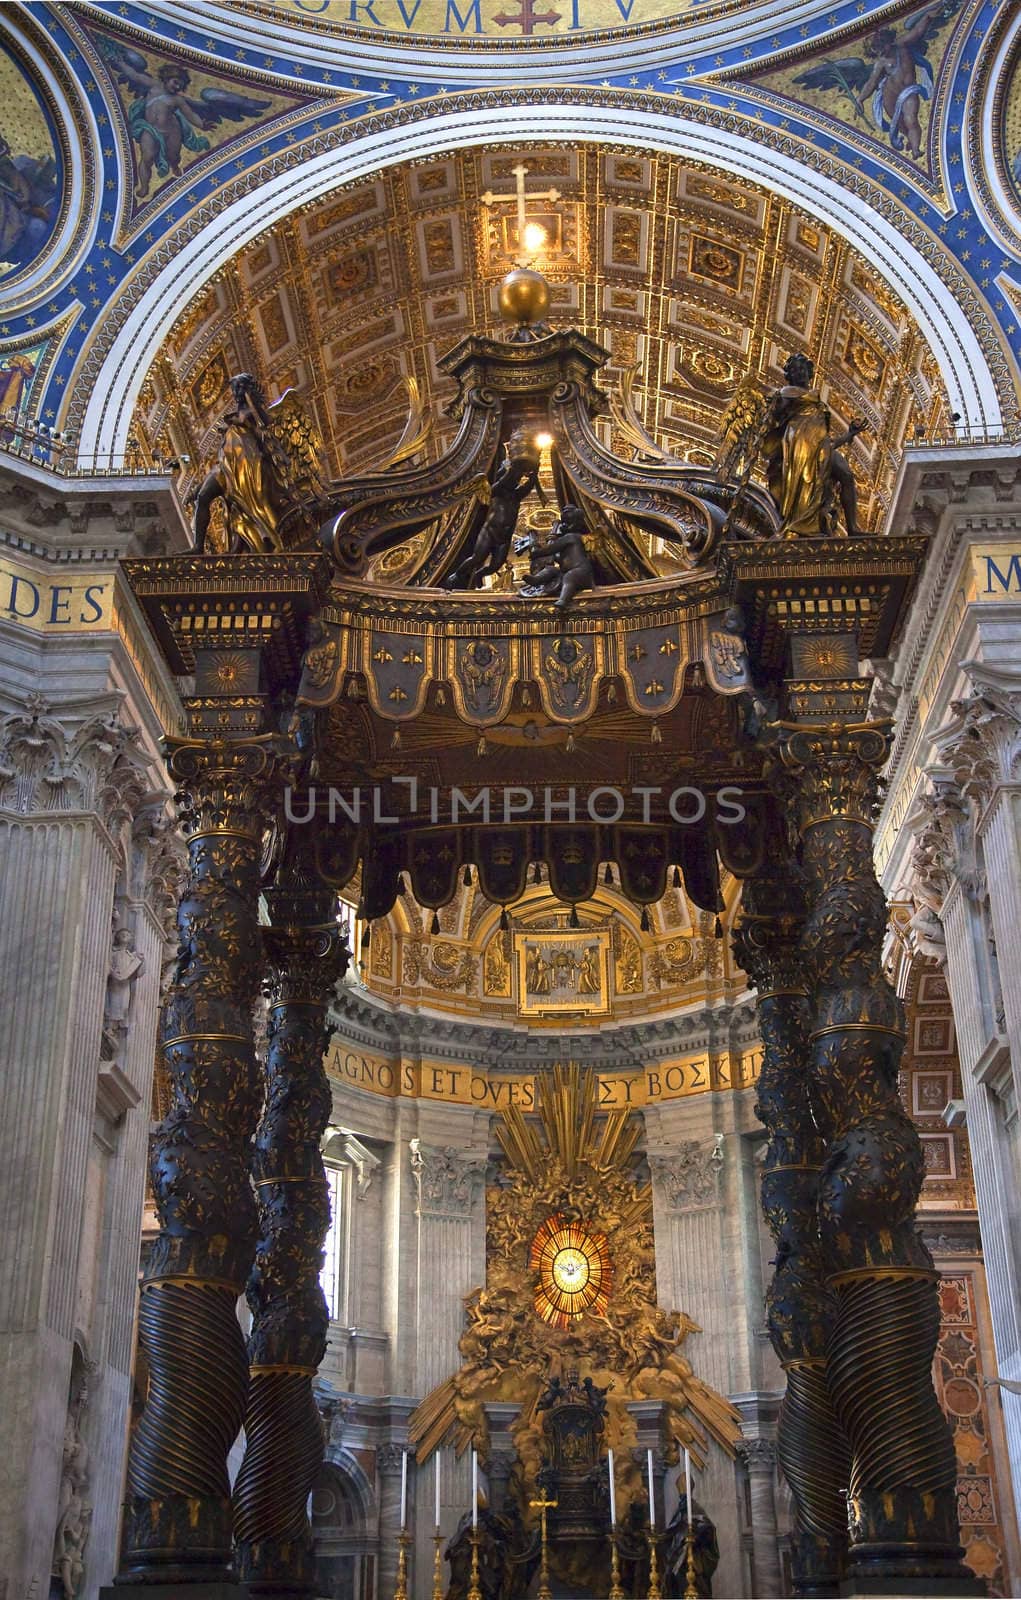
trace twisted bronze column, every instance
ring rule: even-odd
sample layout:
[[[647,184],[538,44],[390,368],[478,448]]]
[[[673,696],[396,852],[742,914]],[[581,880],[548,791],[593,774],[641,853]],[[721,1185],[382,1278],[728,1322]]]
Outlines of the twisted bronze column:
[[[880,968],[887,908],[872,865],[872,825],[877,806],[878,772],[888,753],[889,725],[866,724],[796,727],[784,724],[779,729],[779,756],[791,780],[809,907],[801,948],[813,980],[809,1077],[811,1100],[832,1136],[819,1184],[819,1223],[835,1314],[827,1342],[827,1373],[834,1405],[851,1445],[849,1576],[855,1592],[982,1593],[961,1562],[955,1487],[956,1465],[951,1435],[936,1398],[930,1373],[938,1334],[937,1273],[913,1220],[924,1173],[920,1140],[898,1094],[897,1073],[905,1037],[902,1007]]]
[[[777,1247],[774,1276],[767,1292],[767,1321],[771,1342],[786,1374],[787,1387],[777,1424],[777,1453],[795,1502],[795,1523],[792,1557],[795,1592],[801,1596],[837,1595],[848,1541],[845,1493],[850,1479],[850,1449],[833,1410],[826,1376],[826,1348],[834,1313],[833,1294],[827,1289],[817,1213],[818,1181],[826,1144],[808,1093],[808,981],[798,946],[805,906],[794,863],[782,876],[763,874],[744,885],[741,921],[735,933],[735,954],[754,984],[764,1055],[755,1110],[770,1136],[760,1185],[763,1212]]]
[[[311,860],[292,845],[274,887],[266,892],[272,924],[263,934],[272,971],[264,1110],[255,1141],[254,1168],[260,1235],[246,1297],[254,1317],[249,1343],[250,1385],[245,1425],[246,1449],[233,1494],[239,1573],[253,1595],[305,1596],[314,1594],[314,1564],[306,1506],[324,1455],[323,1432],[311,1385],[326,1348],[328,1310],[319,1279],[323,1244],[331,1217],[321,1147],[331,1108],[331,1093],[323,1065],[328,1002],[350,958],[336,919],[336,895],[316,878]]]
[[[152,1142],[151,1173],[161,1231],[145,1266],[138,1330],[151,1371],[146,1406],[133,1438],[128,1473],[129,1503],[121,1580],[136,1578],[150,1584],[211,1582],[231,1576],[231,1509],[226,1460],[243,1421],[248,1374],[236,1303],[247,1278],[256,1240],[256,1215],[249,1174],[249,1144],[260,1107],[250,1017],[262,970],[257,914],[261,844],[266,815],[274,811],[286,770],[279,740],[268,736],[169,742],[168,760],[188,848],[188,878],[178,909],[179,952],[161,1023],[161,1048],[171,1087],[172,1103]]]

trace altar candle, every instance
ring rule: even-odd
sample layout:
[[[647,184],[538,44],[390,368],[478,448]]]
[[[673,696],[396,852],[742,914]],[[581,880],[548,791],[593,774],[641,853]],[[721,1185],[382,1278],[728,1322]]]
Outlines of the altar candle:
[[[478,1522],[478,1461],[477,1452],[473,1448],[472,1455],[472,1525],[473,1531],[477,1530]]]
[[[647,1452],[649,1515],[650,1529],[655,1529],[656,1525],[655,1496],[655,1491],[653,1469],[653,1453],[651,1447]]]
[[[685,1447],[684,1452],[685,1492],[686,1497],[687,1517],[689,1528],[693,1527],[692,1491],[691,1484],[691,1465],[689,1448]]]
[[[615,1491],[614,1458],[613,1449],[608,1449],[608,1470],[611,1526],[616,1527],[616,1498]]]
[[[407,1450],[402,1450],[401,1494],[400,1523],[402,1533],[406,1531],[407,1515],[407,1467],[408,1455]]]
[[[441,1517],[440,1511],[441,1505],[441,1452],[437,1450],[435,1458],[435,1526],[439,1530]]]

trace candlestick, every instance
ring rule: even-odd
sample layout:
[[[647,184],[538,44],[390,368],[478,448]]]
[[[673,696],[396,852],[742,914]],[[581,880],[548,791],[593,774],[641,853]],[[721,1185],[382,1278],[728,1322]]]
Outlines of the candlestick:
[[[691,1469],[690,1452],[688,1447],[684,1447],[684,1456],[685,1492],[689,1527],[692,1519],[691,1504],[692,1493],[691,1482]]]
[[[611,1529],[616,1528],[616,1506],[614,1464],[614,1453],[611,1447],[608,1451],[608,1470],[609,1488]]]
[[[649,1447],[647,1454],[648,1494],[650,1529],[655,1529],[656,1525],[655,1492],[653,1458],[653,1451]]]
[[[649,1579],[647,1600],[662,1600],[662,1594],[659,1584],[657,1553],[657,1541],[655,1532],[651,1526],[647,1534],[649,1545]]]
[[[394,1596],[394,1600],[408,1600],[407,1577],[407,1546],[409,1541],[406,1533],[403,1528],[398,1538],[398,1564]]]
[[[438,1529],[434,1536],[435,1550],[434,1561],[433,1584],[431,1600],[444,1600],[445,1592],[443,1580],[441,1546],[443,1535]]]
[[[696,1578],[696,1572],[694,1552],[694,1532],[689,1513],[689,1522],[686,1537],[687,1554],[686,1563],[686,1585],[684,1591],[684,1600],[699,1600],[699,1593]]]
[[[473,1527],[471,1538],[471,1546],[472,1550],[470,1583],[467,1593],[467,1600],[483,1600],[480,1584],[479,1556],[478,1547],[479,1543],[477,1527]]]
[[[435,1506],[434,1525],[438,1531],[441,1520],[441,1452],[437,1450],[435,1458]]]
[[[473,1447],[472,1454],[472,1525],[473,1531],[477,1531],[478,1523],[478,1457],[476,1451]]]
[[[400,1519],[401,1533],[405,1532],[407,1525],[407,1469],[408,1455],[407,1450],[402,1450],[401,1490]]]
[[[624,1590],[621,1584],[617,1533],[615,1527],[611,1529],[610,1539],[611,1543],[611,1582],[608,1600],[626,1600]]]

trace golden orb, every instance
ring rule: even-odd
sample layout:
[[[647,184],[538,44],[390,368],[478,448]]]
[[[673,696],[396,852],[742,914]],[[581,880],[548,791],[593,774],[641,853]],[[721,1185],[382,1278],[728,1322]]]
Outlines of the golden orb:
[[[498,299],[501,316],[508,322],[520,325],[534,324],[544,319],[549,307],[550,297],[549,287],[542,275],[528,268],[516,268],[506,275],[500,286]]]

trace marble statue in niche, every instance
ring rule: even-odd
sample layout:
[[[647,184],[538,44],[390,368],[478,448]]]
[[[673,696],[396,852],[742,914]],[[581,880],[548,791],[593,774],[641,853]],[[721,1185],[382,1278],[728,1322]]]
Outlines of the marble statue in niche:
[[[89,1466],[90,1454],[82,1433],[84,1415],[88,1404],[88,1379],[91,1368],[77,1344],[73,1356],[69,1403],[65,1425],[52,1568],[54,1584],[51,1590],[59,1600],[75,1600],[81,1591],[85,1572],[85,1553],[91,1529],[92,1513]]]
[[[144,970],[144,959],[135,949],[133,936],[130,929],[120,926],[114,933],[109,965],[101,1051],[106,1060],[116,1060],[119,1056],[128,1031],[135,982]]]

